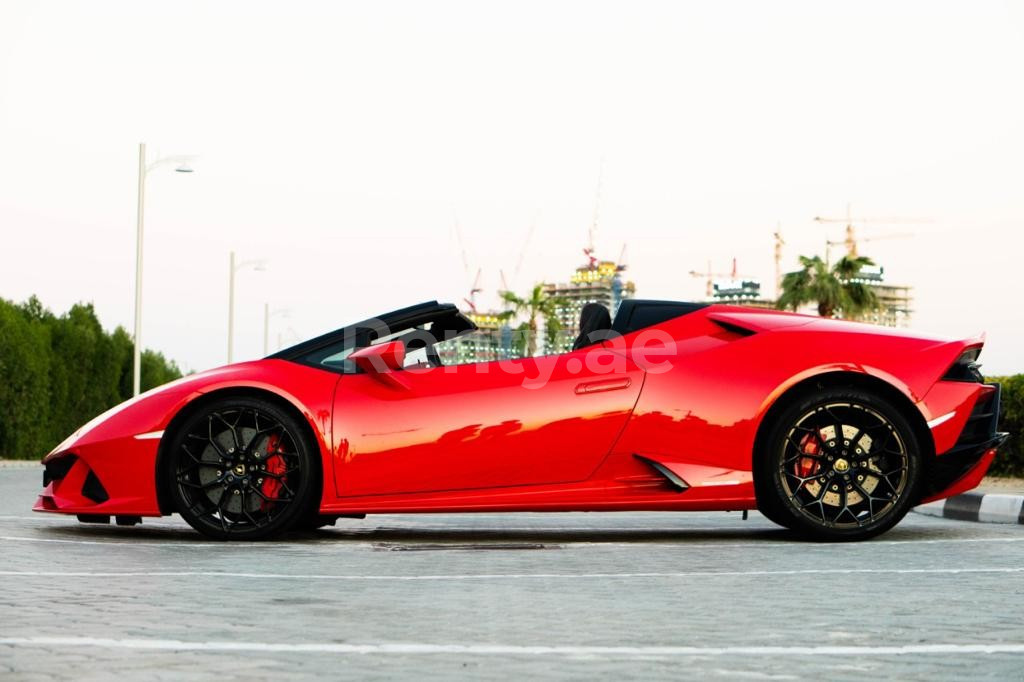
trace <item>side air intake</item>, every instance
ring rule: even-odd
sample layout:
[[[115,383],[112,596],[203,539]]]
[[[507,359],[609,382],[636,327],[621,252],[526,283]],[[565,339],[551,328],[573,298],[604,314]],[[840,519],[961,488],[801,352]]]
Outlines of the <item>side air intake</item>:
[[[687,490],[690,486],[685,480],[659,462],[638,454],[634,454],[635,458],[647,464],[665,478],[673,488],[680,492]]]

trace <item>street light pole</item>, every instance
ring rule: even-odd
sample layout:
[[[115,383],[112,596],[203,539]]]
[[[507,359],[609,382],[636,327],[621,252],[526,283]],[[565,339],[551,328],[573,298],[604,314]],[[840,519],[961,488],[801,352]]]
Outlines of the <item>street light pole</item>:
[[[264,357],[269,356],[269,335],[270,319],[275,316],[289,317],[289,309],[285,308],[271,311],[270,309],[269,302],[265,302],[264,309],[264,334],[263,338],[264,346]]]
[[[228,336],[227,363],[231,364],[233,360],[233,338],[234,316],[234,278],[236,269],[235,264],[235,252],[231,250],[229,264],[229,304],[228,327]]]
[[[137,209],[137,234],[134,326],[133,369],[133,396],[139,395],[141,391],[141,330],[142,296],[143,242],[145,180],[147,171],[145,143],[140,143],[139,148],[138,188]]]
[[[253,260],[243,261],[236,264],[235,252],[231,250],[229,261],[229,291],[228,338],[227,361],[230,365],[233,360],[234,315],[235,283],[235,276],[236,272],[250,265],[257,271],[261,271],[265,270],[265,261],[261,260]]]
[[[141,391],[141,357],[142,343],[141,339],[143,252],[145,182],[148,172],[163,164],[174,162],[179,164],[176,172],[191,173],[192,169],[187,163],[195,157],[189,156],[176,156],[160,158],[147,165],[146,158],[146,143],[140,143],[139,149],[138,189],[137,204],[137,232],[134,324],[133,355],[133,396],[139,395]]]

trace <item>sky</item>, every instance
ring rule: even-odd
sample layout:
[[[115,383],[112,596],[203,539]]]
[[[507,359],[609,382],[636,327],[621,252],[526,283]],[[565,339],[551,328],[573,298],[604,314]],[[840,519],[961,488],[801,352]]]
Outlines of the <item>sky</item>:
[[[779,224],[785,239],[784,270],[842,237],[842,225],[815,223],[814,216],[856,216],[909,223],[864,222],[860,236],[911,235],[861,243],[861,251],[883,265],[890,282],[914,285],[914,328],[952,338],[988,333],[983,369],[992,374],[1024,371],[1024,319],[1019,272],[1024,244],[1024,3],[994,2],[408,2],[65,2],[3,0],[0,17],[0,297],[21,301],[34,293],[57,313],[80,301],[93,303],[105,327],[133,327],[138,144],[145,141],[150,157],[195,154],[192,175],[156,168],[147,179],[143,340],[191,372],[226,362],[229,252],[242,261],[265,259],[267,269],[242,268],[236,278],[235,361],[262,356],[264,304],[270,304],[270,350],[366,317],[424,300],[461,301],[482,269],[481,305],[496,303],[501,272],[518,291],[537,281],[563,281],[582,263],[603,164],[595,244],[601,258],[625,256],[639,297],[691,300],[703,298],[705,283],[690,270],[737,268],[774,289],[773,232]]]

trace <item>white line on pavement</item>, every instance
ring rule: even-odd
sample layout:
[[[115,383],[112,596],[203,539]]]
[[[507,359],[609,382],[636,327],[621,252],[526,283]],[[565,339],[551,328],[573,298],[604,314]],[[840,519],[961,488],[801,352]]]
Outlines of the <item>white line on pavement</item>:
[[[433,655],[444,654],[490,656],[580,656],[618,658],[661,656],[760,656],[888,655],[892,656],[930,654],[1024,654],[1024,643],[962,644],[943,643],[878,646],[734,646],[713,647],[693,646],[571,646],[484,644],[373,643],[337,643],[331,642],[309,643],[211,641],[188,641],[165,639],[123,639],[88,637],[8,637],[0,638],[0,646],[29,647],[84,647],[139,650],[267,652],[343,654],[386,654]]]
[[[18,536],[0,536],[0,541],[54,543],[92,545],[109,545],[155,547],[192,547],[199,548],[222,547],[242,547],[238,545],[232,545],[227,543],[211,542],[194,542],[172,541],[151,542],[131,540],[123,541],[89,540],[79,540],[48,538],[38,538]]]
[[[805,569],[783,570],[725,571],[598,573],[516,573],[494,574],[374,575],[256,573],[252,572],[202,571],[26,571],[0,570],[0,576],[7,577],[105,578],[144,577],[202,577],[277,580],[287,579],[311,581],[457,581],[480,580],[565,579],[627,579],[745,577],[812,575],[903,574],[1009,574],[1024,572],[1024,567],[967,567],[963,568],[877,569],[870,568],[854,569]]]
[[[865,543],[806,543],[781,540],[767,542],[753,539],[749,541],[697,542],[687,542],[684,537],[673,541],[654,542],[660,546],[686,550],[705,548],[783,548],[791,550],[795,546],[800,546],[804,552],[824,548],[829,550],[873,547],[880,545],[913,545],[979,543],[990,542],[1005,543],[1024,542],[1024,537],[1011,537],[995,536],[978,538],[953,538],[890,540],[875,539]],[[426,537],[433,532],[452,533],[451,528],[415,528],[411,529],[362,529],[348,533],[327,533],[321,538],[299,542],[278,541],[273,543],[261,542],[258,547],[288,547],[333,546],[349,548],[354,545],[367,546],[382,542],[398,543],[403,542],[414,548],[418,542],[412,539],[400,541],[383,536],[375,537],[374,533],[407,532],[423,533]],[[138,541],[126,536],[126,540],[80,540],[0,535],[0,541],[58,543],[93,545],[188,547],[204,548],[217,547],[237,549],[254,546],[249,543],[166,541]],[[621,545],[631,546],[637,543],[609,540],[567,541],[574,546],[590,546],[607,547]],[[629,535],[625,532],[616,529],[578,528],[571,532],[594,533],[613,532],[617,535]],[[489,529],[458,528],[454,531],[470,536],[476,531],[491,533],[506,530],[501,528]],[[679,533],[694,532],[694,527],[673,531]],[[546,529],[530,529],[542,534]],[[554,537],[552,543],[562,542]]]

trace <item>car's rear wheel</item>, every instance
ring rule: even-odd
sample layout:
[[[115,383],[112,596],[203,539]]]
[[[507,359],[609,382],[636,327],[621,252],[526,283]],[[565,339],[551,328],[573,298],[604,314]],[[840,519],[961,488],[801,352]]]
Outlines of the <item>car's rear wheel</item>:
[[[205,535],[218,539],[256,540],[271,537],[288,530],[316,511],[318,473],[317,462],[302,426],[291,415],[274,404],[261,399],[239,397],[224,399],[206,406],[188,418],[174,434],[167,463],[169,484],[176,509],[191,526]]]
[[[901,520],[918,498],[921,475],[921,460],[919,444],[913,429],[901,412],[880,396],[855,388],[829,388],[797,400],[780,414],[766,440],[768,446],[760,464],[761,493],[770,497],[760,502],[779,523],[813,539],[834,541],[867,539],[888,530]]]

